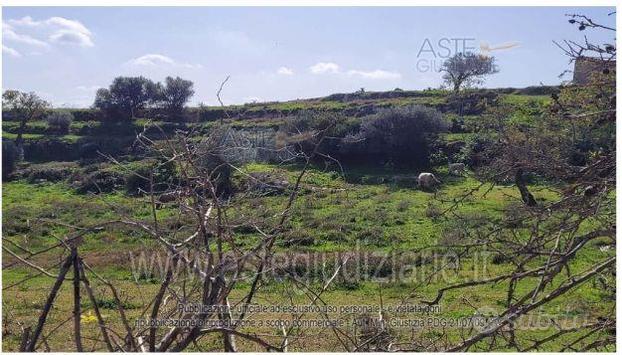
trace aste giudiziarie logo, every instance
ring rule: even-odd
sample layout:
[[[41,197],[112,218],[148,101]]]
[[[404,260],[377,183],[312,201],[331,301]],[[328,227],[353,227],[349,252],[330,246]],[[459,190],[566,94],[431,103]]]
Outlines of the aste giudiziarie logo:
[[[519,46],[520,42],[512,41],[506,42],[495,45],[491,45],[487,42],[483,41],[478,41],[473,37],[443,37],[436,39],[426,38],[422,41],[417,50],[415,70],[420,73],[433,72],[440,72],[442,68],[442,64],[449,58],[460,53],[477,53],[483,56],[491,56],[493,52],[510,50]]]

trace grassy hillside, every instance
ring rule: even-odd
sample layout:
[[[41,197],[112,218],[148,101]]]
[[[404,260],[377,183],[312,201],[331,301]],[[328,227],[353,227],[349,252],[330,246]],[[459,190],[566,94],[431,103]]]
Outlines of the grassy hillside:
[[[511,211],[522,205],[521,195],[511,179],[503,183],[487,181],[473,165],[461,176],[448,174],[446,161],[455,161],[481,134],[484,116],[491,107],[506,107],[515,125],[537,125],[550,104],[550,94],[531,88],[476,91],[472,100],[456,102],[444,91],[436,91],[339,94],[317,99],[216,108],[189,108],[186,122],[165,122],[148,115],[134,121],[113,124],[96,120],[94,112],[75,116],[67,135],[52,135],[43,121],[29,122],[25,134],[26,158],[2,187],[3,245],[15,251],[25,249],[32,263],[54,265],[62,261],[61,249],[38,253],[61,242],[73,230],[128,216],[137,220],[150,220],[155,214],[163,231],[173,234],[191,224],[192,213],[183,214],[173,203],[152,210],[149,196],[137,193],[132,171],[143,171],[154,162],[135,145],[133,138],[148,124],[156,123],[163,129],[147,131],[159,139],[179,129],[207,134],[223,121],[236,130],[278,130],[301,111],[318,110],[360,119],[387,107],[422,105],[437,109],[448,126],[434,143],[444,157],[423,168],[359,163],[343,164],[342,170],[331,164],[313,163],[301,181],[300,195],[293,205],[290,219],[284,226],[284,237],[276,242],[276,253],[289,273],[305,275],[308,287],[321,289],[325,275],[333,272],[337,260],[345,255],[364,265],[355,280],[337,277],[323,293],[323,302],[336,305],[415,305],[434,298],[441,288],[467,280],[484,279],[515,270],[511,260],[504,257],[503,249],[464,254],[459,247],[472,237],[461,234],[465,229],[477,237],[491,233],[491,226],[506,226],[515,223]],[[79,255],[95,272],[117,284],[129,320],[135,321],[163,281],[162,274],[133,273],[142,253],[162,252],[157,243],[135,229],[116,227],[85,233]],[[35,323],[54,278],[19,262],[6,249],[3,253],[3,287],[4,351],[19,350],[22,326]],[[243,163],[231,175],[234,192],[225,203],[237,207],[226,212],[231,222],[244,219],[262,221],[278,219],[289,198],[288,189],[257,191],[247,188],[248,176],[269,177],[272,184],[293,185],[304,166],[298,161],[275,163],[259,161]],[[615,303],[593,282],[584,283],[541,309],[537,315],[548,322],[551,318],[565,324],[597,322]],[[457,322],[465,321],[483,306],[502,309],[511,280],[504,279],[494,283],[447,291],[434,317]],[[45,345],[52,349],[66,349],[72,338],[72,298],[68,281],[62,288],[45,331],[57,334]],[[277,277],[267,278],[255,303],[264,304],[304,304],[310,302],[293,279]],[[390,331],[398,343],[413,338],[432,341],[445,331],[454,342],[462,338],[463,327],[408,326],[392,326]],[[289,350],[326,351],[340,349],[337,337],[325,328],[316,328],[292,342]],[[103,317],[115,332],[124,332],[117,310],[118,302],[102,282],[92,280]],[[534,178],[527,183],[537,202],[544,205],[557,201],[567,186],[566,182]],[[93,318],[93,309],[83,297],[83,329],[85,349],[106,350],[97,339],[97,323]],[[582,250],[568,266],[573,269],[585,267],[616,252],[593,243]],[[233,246],[252,246],[263,236],[257,230],[241,226],[232,228]],[[516,331],[522,348],[534,345],[529,339],[557,334],[554,327],[539,329],[526,325]],[[417,186],[416,177],[423,171],[433,172],[442,183],[437,191],[424,191]],[[188,350],[212,350],[220,347],[218,334],[212,334]],[[237,302],[251,289],[251,278],[237,283],[229,302]],[[83,156],[83,146],[94,142],[115,161],[96,156]],[[281,327],[247,326],[242,330],[272,336],[281,334]],[[3,140],[14,140],[18,126],[17,121],[3,120]],[[389,312],[389,319],[423,319],[428,313]],[[561,337],[542,346],[540,351],[557,351],[570,339]],[[516,225],[514,238],[517,244],[529,238],[529,227]],[[521,284],[517,292],[525,292],[539,284],[536,276]],[[455,254],[456,264],[448,269],[443,266],[449,252]],[[511,350],[509,340],[498,338],[498,351]],[[240,350],[262,350],[249,342],[239,342]],[[587,340],[596,335],[573,332],[570,340],[586,335]],[[524,266],[528,268],[547,257],[543,254]],[[359,314],[339,315],[351,322]],[[470,351],[485,350],[484,344],[476,344]],[[561,285],[562,277],[551,280],[551,285]],[[599,223],[582,225],[588,231]],[[224,252],[232,251],[232,245],[223,245]],[[259,313],[254,319],[271,318]],[[392,256],[385,264],[383,257]]]

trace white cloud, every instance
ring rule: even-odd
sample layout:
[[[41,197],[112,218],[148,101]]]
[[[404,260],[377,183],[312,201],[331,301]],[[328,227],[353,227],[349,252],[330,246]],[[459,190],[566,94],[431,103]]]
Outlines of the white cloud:
[[[30,16],[26,16],[20,19],[9,19],[8,22],[14,25],[19,26],[37,26],[41,24],[41,22],[35,21]]]
[[[67,30],[60,30],[49,36],[50,41],[55,43],[72,45],[76,45],[84,47],[93,47],[94,45],[90,37],[83,33],[78,32],[74,32]]]
[[[92,38],[93,34],[87,27],[77,20],[72,20],[61,17],[51,17],[45,20],[37,21],[28,15],[20,19],[12,19],[8,20],[8,24],[3,23],[3,28],[6,40],[20,41],[27,44],[43,46],[48,46],[48,43],[25,34],[19,34],[15,32],[15,27],[26,28],[36,32],[40,32],[45,35],[46,34],[49,41],[55,43],[85,47],[93,47],[94,45]]]
[[[401,75],[400,73],[383,70],[379,69],[367,71],[361,70],[354,70],[342,71],[340,66],[338,64],[331,62],[319,62],[309,68],[312,74],[327,74],[325,73],[345,75],[352,77],[359,77],[364,79],[381,80],[393,80],[400,79]]]
[[[281,67],[277,69],[277,74],[282,75],[290,76],[294,74],[294,71],[291,69],[287,67]]]
[[[73,32],[82,33],[91,36],[91,31],[85,26],[80,22],[76,20],[72,20],[61,17],[51,17],[45,20],[37,21],[33,20],[33,18],[29,16],[26,16],[20,19],[12,19],[8,20],[9,23],[16,26],[31,27],[39,27],[46,26],[55,27],[55,29],[63,29],[68,30]]]
[[[346,73],[351,76],[359,76],[366,79],[383,80],[393,80],[401,78],[401,74],[396,72],[392,72],[378,69],[372,71],[350,70]]]
[[[16,50],[12,48],[2,45],[2,52],[14,57],[21,57],[21,54]]]
[[[153,67],[172,66],[182,67],[189,68],[202,68],[202,65],[198,64],[180,63],[169,57],[161,54],[147,54],[142,56],[135,58],[129,61],[128,64],[132,65]]]
[[[19,43],[35,46],[42,47],[48,47],[48,44],[45,42],[37,39],[29,35],[16,33],[13,27],[3,22],[2,26],[3,34],[3,39],[14,42]]]
[[[136,65],[154,66],[158,66],[164,64],[169,65],[173,65],[175,61],[169,57],[163,55],[157,54],[147,54],[131,60],[129,63]]]
[[[91,31],[87,28],[80,22],[75,20],[71,20],[60,17],[51,17],[45,21],[46,24],[52,26],[57,26],[63,29],[77,33],[81,33],[90,36],[92,35]]]
[[[339,72],[339,67],[340,66],[335,63],[329,62],[319,62],[309,68],[312,74],[319,74],[330,73],[334,74]]]

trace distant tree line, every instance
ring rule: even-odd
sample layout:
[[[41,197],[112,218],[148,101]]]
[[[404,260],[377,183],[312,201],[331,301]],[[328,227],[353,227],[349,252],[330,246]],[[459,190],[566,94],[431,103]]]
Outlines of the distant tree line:
[[[102,111],[109,120],[128,120],[136,118],[138,113],[145,108],[160,108],[172,120],[181,119],[186,103],[194,94],[193,82],[179,77],[167,77],[163,83],[157,82],[141,76],[136,77],[116,77],[108,88],[102,88],[97,91],[93,107]]]

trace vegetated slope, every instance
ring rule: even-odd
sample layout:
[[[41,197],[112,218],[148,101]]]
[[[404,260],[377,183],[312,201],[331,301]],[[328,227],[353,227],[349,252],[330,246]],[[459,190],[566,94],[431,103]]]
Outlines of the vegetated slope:
[[[298,265],[290,265],[293,271],[319,275],[330,272],[338,253],[349,253],[360,257],[370,252],[413,251],[437,244],[451,246],[463,237],[455,232],[467,221],[475,232],[481,218],[497,218],[500,224],[508,222],[502,212],[505,207],[520,203],[520,193],[512,186],[494,186],[483,199],[479,194],[467,197],[450,215],[444,213],[466,194],[481,183],[473,173],[455,177],[447,174],[446,161],[459,158],[465,148],[478,137],[482,113],[491,106],[505,104],[511,108],[512,119],[526,124],[537,119],[548,103],[548,95],[510,89],[472,91],[457,101],[440,91],[337,94],[318,99],[217,108],[191,108],[188,122],[167,122],[155,120],[165,133],[172,134],[176,129],[208,131],[222,120],[237,130],[278,130],[284,122],[303,110],[321,110],[357,118],[374,114],[379,108],[419,105],[432,107],[442,112],[448,128],[438,139],[439,152],[446,156],[430,166],[444,184],[436,194],[419,190],[413,179],[422,170],[361,164],[347,166],[344,174],[338,169],[315,165],[304,179],[301,197],[294,206],[292,222],[287,225],[288,237],[278,242],[278,251],[290,260],[304,260]],[[69,228],[46,220],[64,221],[69,224],[87,225],[112,219],[120,212],[139,218],[148,218],[154,212],[146,206],[147,197],[136,192],[141,183],[131,173],[153,165],[133,144],[135,134],[142,132],[150,113],[137,121],[112,124],[96,120],[93,112],[85,111],[85,120],[75,119],[70,128],[69,135],[57,136],[50,134],[44,122],[32,122],[28,124],[26,163],[19,166],[11,180],[3,184],[3,237],[38,250],[57,243]],[[87,235],[82,248],[85,261],[106,277],[119,281],[129,318],[136,318],[144,294],[156,293],[162,275],[132,272],[132,258],[151,248],[151,243],[139,233],[116,229]],[[389,267],[371,271],[356,280],[338,279],[327,292],[324,300],[342,305],[377,302],[379,284],[385,304],[397,304],[410,295],[413,279],[391,280],[393,270]],[[2,292],[7,302],[4,316],[20,322],[32,323],[51,284],[51,278],[40,275],[21,283],[28,270],[18,265],[7,267],[3,273],[3,284],[13,286]],[[419,298],[432,299],[436,289],[475,276],[476,272],[495,274],[507,269],[507,262],[493,253],[483,263],[467,258],[445,278],[433,282],[418,294]],[[612,300],[602,300],[596,287],[586,284],[577,290],[582,296],[568,295],[547,306],[547,311],[588,317],[603,311]],[[269,179],[272,185],[291,183],[300,169],[297,164],[281,165],[256,162],[243,165],[232,177],[235,189],[247,189],[246,175]],[[468,298],[483,304],[494,304],[505,291],[506,282],[493,287],[466,290],[449,296],[440,316],[461,317],[472,315],[473,309],[459,300]],[[234,213],[255,218],[272,218],[288,198],[282,190],[257,190],[254,197],[245,196],[244,207]],[[180,227],[175,206],[166,206],[155,212],[166,230],[174,231]],[[322,342],[309,338],[291,348],[299,350],[333,350],[337,340],[325,336]],[[536,201],[543,202],[557,197],[557,187],[535,180],[531,185]],[[267,283],[265,303],[290,301],[279,296],[287,291],[287,283],[274,281]],[[16,350],[20,341],[18,323],[8,322],[3,350]],[[51,323],[60,324],[71,311],[70,294],[64,293]],[[104,293],[98,300],[106,317],[115,317],[116,300]],[[56,350],[71,340],[70,322],[60,326],[66,339],[55,337],[51,347]],[[234,231],[242,244],[259,236],[252,230],[239,229]],[[434,256],[426,255],[416,260],[401,261],[432,269]],[[114,164],[93,153],[90,144],[115,157],[121,164]],[[3,139],[11,139],[15,133],[15,123],[3,121]],[[591,249],[575,262],[589,264],[591,255],[604,252]],[[34,258],[39,262],[54,262],[60,255],[45,254]],[[321,255],[325,263],[306,263],[310,255]],[[85,332],[96,332],[96,324],[85,324]],[[120,329],[120,319],[106,318],[109,322]],[[297,304],[307,301],[300,295],[293,295]],[[147,133],[156,136],[160,129],[150,127]],[[5,254],[5,267],[14,261]],[[250,286],[242,283],[240,294]],[[548,349],[556,349],[553,341]],[[534,332],[525,329],[526,336]]]
[[[25,160],[34,162],[57,161],[71,161],[90,156],[96,149],[106,154],[116,155],[135,154],[131,149],[134,137],[145,129],[145,125],[149,123],[146,133],[152,135],[171,134],[178,129],[208,132],[216,123],[225,122],[235,129],[264,129],[277,130],[281,124],[302,111],[319,111],[337,113],[350,117],[364,117],[375,113],[382,108],[421,105],[439,110],[451,126],[450,133],[467,133],[477,128],[471,121],[489,106],[502,101],[517,107],[542,108],[550,99],[550,93],[556,91],[556,87],[531,87],[523,89],[483,89],[469,91],[457,98],[441,90],[405,91],[397,89],[389,92],[359,92],[347,94],[334,94],[322,98],[226,106],[195,107],[187,108],[182,118],[170,122],[157,110],[147,110],[140,112],[136,120],[112,121],[93,109],[55,109],[61,111],[70,112],[74,118],[69,127],[67,134],[59,134],[50,128],[44,120],[29,122],[24,133],[25,145]],[[14,140],[20,124],[5,111],[3,115],[2,130],[3,140]],[[455,141],[459,136],[455,135],[449,138]]]

